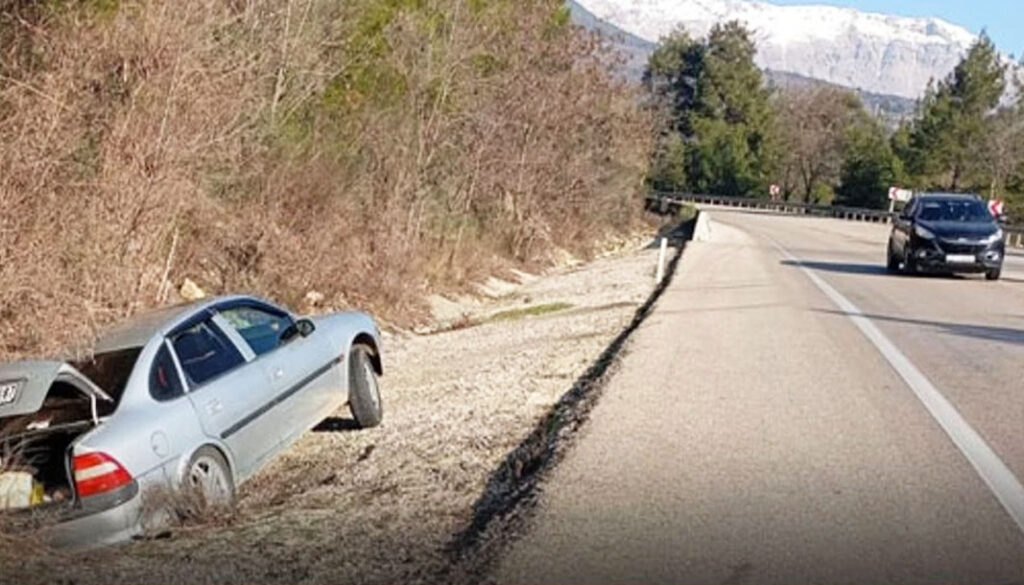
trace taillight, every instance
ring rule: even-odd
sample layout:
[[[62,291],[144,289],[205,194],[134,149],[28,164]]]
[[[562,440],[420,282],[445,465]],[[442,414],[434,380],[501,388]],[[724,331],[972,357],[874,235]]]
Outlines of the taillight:
[[[81,498],[110,491],[131,483],[132,477],[121,464],[107,454],[100,452],[92,452],[74,456],[72,463],[77,494]]]

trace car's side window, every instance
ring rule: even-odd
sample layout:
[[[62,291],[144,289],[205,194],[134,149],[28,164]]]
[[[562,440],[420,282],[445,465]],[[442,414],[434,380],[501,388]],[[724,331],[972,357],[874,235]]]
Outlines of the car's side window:
[[[273,311],[260,307],[245,305],[219,311],[220,315],[235,328],[257,356],[265,354],[277,348],[282,342],[281,336],[294,322],[286,313]]]
[[[177,333],[172,337],[171,341],[180,363],[191,385],[197,386],[244,363],[245,359],[237,348],[212,321],[206,320]]]
[[[149,390],[152,397],[158,401],[169,401],[184,395],[183,385],[170,353],[166,345],[162,345],[153,362],[149,380]]]

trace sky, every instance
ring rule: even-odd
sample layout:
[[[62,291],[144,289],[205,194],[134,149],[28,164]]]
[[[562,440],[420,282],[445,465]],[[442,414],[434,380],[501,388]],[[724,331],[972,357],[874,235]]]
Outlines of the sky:
[[[910,16],[934,16],[962,26],[975,33],[985,29],[1002,52],[1014,54],[1019,59],[1024,52],[1024,0],[767,0],[773,4],[795,5],[824,4],[850,7],[865,11]]]

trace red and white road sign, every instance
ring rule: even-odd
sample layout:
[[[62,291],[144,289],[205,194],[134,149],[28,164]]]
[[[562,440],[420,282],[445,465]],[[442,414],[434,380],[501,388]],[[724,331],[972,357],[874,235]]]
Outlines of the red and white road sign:
[[[993,199],[988,201],[988,208],[990,212],[994,217],[998,217],[1003,215],[1005,207],[1004,202],[1000,200]]]
[[[889,193],[889,199],[895,201],[907,202],[912,197],[913,193],[911,190],[903,189],[895,186],[890,188]]]
[[[770,187],[770,195],[774,197],[777,196],[781,193],[781,189],[779,185],[773,183]]]

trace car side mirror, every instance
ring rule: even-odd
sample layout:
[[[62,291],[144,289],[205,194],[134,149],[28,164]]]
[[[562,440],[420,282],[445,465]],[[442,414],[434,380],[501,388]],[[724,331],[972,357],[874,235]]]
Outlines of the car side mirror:
[[[300,319],[286,328],[280,335],[281,342],[287,342],[297,336],[306,337],[313,333],[316,328],[314,323],[308,319]]]
[[[314,323],[309,319],[299,319],[295,324],[299,334],[303,337],[307,337],[314,332],[316,328]]]

